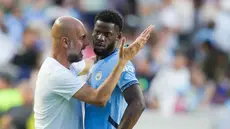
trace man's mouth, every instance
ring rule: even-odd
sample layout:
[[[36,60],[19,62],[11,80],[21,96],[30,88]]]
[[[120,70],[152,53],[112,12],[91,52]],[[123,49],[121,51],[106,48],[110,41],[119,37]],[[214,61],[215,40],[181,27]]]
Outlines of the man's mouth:
[[[80,57],[83,57],[83,53],[82,50],[79,54]]]
[[[86,49],[86,46],[83,46],[81,50],[82,51]]]
[[[104,45],[100,44],[95,44],[94,47],[96,49],[104,49],[106,47]]]
[[[102,46],[96,46],[93,48],[98,49],[104,49],[106,47]]]

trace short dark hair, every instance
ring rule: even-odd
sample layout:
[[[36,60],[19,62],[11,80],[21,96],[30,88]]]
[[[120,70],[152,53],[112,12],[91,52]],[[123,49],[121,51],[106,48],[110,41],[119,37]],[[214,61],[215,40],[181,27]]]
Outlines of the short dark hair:
[[[99,12],[96,16],[94,20],[94,22],[95,24],[97,20],[101,20],[100,21],[112,23],[118,26],[119,27],[119,31],[122,31],[123,29],[123,23],[124,25],[123,21],[124,22],[122,17],[118,12],[111,10],[104,10],[100,12]]]

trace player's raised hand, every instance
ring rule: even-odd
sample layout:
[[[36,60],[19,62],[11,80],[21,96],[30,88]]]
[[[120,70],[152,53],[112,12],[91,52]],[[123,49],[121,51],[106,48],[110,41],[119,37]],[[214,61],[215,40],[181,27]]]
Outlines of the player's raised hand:
[[[125,48],[124,49],[124,44],[126,40],[127,39],[123,38],[121,40],[119,51],[119,60],[126,63],[126,62],[130,60],[143,48],[150,36],[150,33],[153,31],[154,27],[155,26],[151,25],[143,31],[137,38],[129,47]]]

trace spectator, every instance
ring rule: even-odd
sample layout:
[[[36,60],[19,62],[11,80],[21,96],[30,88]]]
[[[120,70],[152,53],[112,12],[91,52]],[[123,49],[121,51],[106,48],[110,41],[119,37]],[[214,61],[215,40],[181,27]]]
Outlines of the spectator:
[[[218,83],[217,82],[216,91],[214,95],[212,103],[213,102],[215,104],[222,105],[226,103],[229,99],[230,87],[230,81],[229,77],[225,76],[227,77],[224,77],[224,79]]]
[[[89,30],[92,30],[94,25],[94,18],[98,12],[99,12],[104,9],[106,9],[107,6],[108,8],[108,1],[106,0],[96,0],[98,1],[92,0],[80,0],[81,9],[82,19],[84,22],[85,23],[87,24]]]
[[[140,22],[141,28],[144,28],[150,24],[154,24],[157,28],[158,27],[160,23],[158,22],[158,18],[159,14],[158,11],[161,7],[162,1],[160,0],[138,0],[138,4],[139,12],[141,20]]]
[[[204,42],[201,47],[202,47],[204,54],[205,58],[203,58],[202,68],[205,74],[208,79],[209,80],[213,80],[218,83],[223,80],[224,77],[228,67],[228,58],[227,53],[224,52],[217,48],[216,47],[214,43],[208,40]]]
[[[143,91],[147,91],[148,90],[150,81],[151,81],[159,67],[157,63],[155,63],[156,61],[154,56],[152,56],[152,52],[155,52],[154,48],[156,48],[157,36],[155,32],[153,33],[152,33],[150,38],[148,42],[144,47],[137,55],[134,59],[133,61],[136,68],[136,75],[139,80],[140,84],[141,88],[142,86]],[[128,33],[130,34],[126,34],[127,38],[128,38],[128,42],[132,42],[134,36],[130,35],[133,33]]]
[[[60,17],[61,16],[72,16],[76,18],[81,19],[81,17],[78,11],[79,10],[74,9],[71,5],[72,3],[68,0],[52,0],[52,4],[46,9],[45,14],[48,19],[47,19],[51,26],[52,26],[54,20],[55,22],[56,18]],[[48,1],[42,0],[46,3]]]
[[[163,4],[161,9],[159,13],[159,18],[160,26],[166,27],[173,30],[178,30],[179,28],[179,14],[176,9],[174,5],[173,6],[173,1],[171,0],[163,0]]]
[[[174,112],[176,101],[179,94],[177,93],[183,92],[184,89],[190,85],[190,74],[187,65],[188,60],[185,52],[181,51],[177,50],[179,51],[176,51],[174,60],[172,64],[161,69],[154,79],[152,80],[150,89],[149,94],[149,100],[150,107],[154,107],[156,103],[155,101],[156,99],[158,104],[159,102],[159,108],[162,113],[167,116],[173,114]]]
[[[230,27],[228,25],[229,21],[230,23],[230,18],[229,14],[230,10],[230,5],[228,0],[219,0],[221,9],[217,15],[215,19],[216,26],[214,32],[214,37],[216,41],[216,45],[222,50],[220,51],[228,52],[230,51],[230,47],[229,43],[230,37],[228,34],[230,33]]]
[[[23,105],[23,98],[21,93],[20,90],[17,89],[7,88],[8,89],[0,90],[0,112],[4,113],[10,110],[11,108]]]
[[[19,67],[20,71],[21,71],[20,74],[19,79],[21,79],[26,78],[26,79],[30,77],[31,70],[37,67],[39,59],[40,54],[38,49],[36,48],[37,42],[39,38],[38,32],[32,28],[28,28],[24,31],[23,38],[23,43],[21,47],[13,58],[12,61],[13,64]]]
[[[191,112],[189,111],[194,111],[198,108],[202,106],[206,106],[210,104],[214,93],[214,83],[213,85],[210,81],[209,83],[207,82],[204,74],[199,67],[192,67],[191,72],[191,85],[184,89],[183,93],[181,93],[176,104],[176,111],[178,112],[182,112],[186,111]],[[184,101],[179,101],[180,99]],[[182,105],[184,106],[181,106]]]
[[[15,48],[12,41],[7,35],[8,30],[7,29],[4,22],[4,16],[3,11],[0,7],[0,40],[1,38],[0,47],[1,49],[0,53],[1,51],[0,56],[0,66],[3,65],[7,64],[12,57],[13,56],[13,52]]]
[[[32,2],[27,3],[29,2],[23,2],[22,6],[24,7],[23,14],[24,12],[24,19],[26,23],[24,24],[27,26],[34,22],[39,23],[48,24],[48,20],[45,14],[45,11],[49,2],[48,2],[45,0],[37,0],[32,3]]]
[[[27,129],[27,122],[29,119],[32,112],[32,106],[30,105],[31,106],[26,105],[26,106],[15,107],[10,110],[6,115],[4,115],[2,119],[3,123],[2,129]]]
[[[179,37],[180,43],[184,45],[189,44],[191,39],[190,40],[194,27],[195,16],[194,1],[192,0],[174,0],[173,4],[177,11],[180,18],[179,19]]]
[[[8,88],[12,88],[11,82],[12,84],[10,76],[4,73],[0,73],[0,90],[7,89]]]
[[[21,11],[20,7],[17,6],[17,3],[13,3],[13,6],[11,12],[7,14],[6,15],[4,19],[4,22],[6,26],[8,34],[11,39],[16,46],[20,46],[20,44],[22,40],[22,36],[24,29],[23,17]]]
[[[1,128],[6,129],[27,129],[27,121],[28,121],[33,110],[33,100],[32,90],[25,85],[28,83],[22,83],[19,87],[19,88],[10,91],[10,90],[5,91],[9,94],[5,94],[5,97],[12,98],[8,103],[4,103],[7,104],[8,104],[8,106],[2,118],[2,121],[3,123]],[[5,98],[0,98],[3,99]]]

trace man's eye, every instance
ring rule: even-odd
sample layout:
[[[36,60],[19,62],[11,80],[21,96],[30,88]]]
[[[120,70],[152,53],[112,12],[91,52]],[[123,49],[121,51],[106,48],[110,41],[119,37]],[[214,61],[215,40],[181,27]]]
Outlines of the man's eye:
[[[98,34],[101,32],[97,31],[94,33]]]
[[[111,33],[109,32],[107,32],[103,34],[107,37],[111,35]]]
[[[103,34],[107,37],[109,36],[109,33],[107,32]]]
[[[81,39],[85,39],[86,35],[85,35],[81,37]]]

